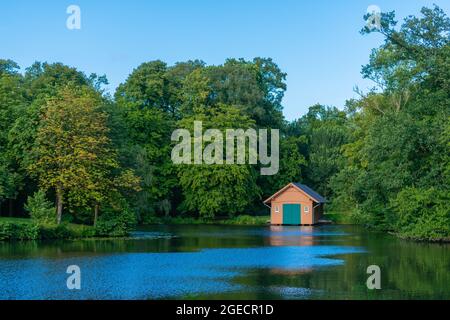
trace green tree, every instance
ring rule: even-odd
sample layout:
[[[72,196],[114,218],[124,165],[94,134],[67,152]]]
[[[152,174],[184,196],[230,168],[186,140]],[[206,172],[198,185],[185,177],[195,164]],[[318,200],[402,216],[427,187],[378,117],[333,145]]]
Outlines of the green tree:
[[[260,190],[256,183],[257,174],[253,166],[246,164],[178,164],[177,169],[183,196],[183,201],[180,206],[181,211],[187,213],[198,213],[201,217],[212,218],[219,214],[231,216],[243,212],[256,199],[260,199]],[[195,115],[180,120],[179,127],[184,128],[191,131],[192,144],[194,144],[193,126],[195,121],[202,121],[203,130],[217,129],[225,136],[225,129],[238,128],[246,129],[254,127],[254,122],[247,116],[243,115],[241,110],[235,107],[222,104],[212,107],[197,107]],[[222,149],[222,155],[226,155],[226,150]],[[225,143],[223,138],[222,148],[224,148]],[[213,139],[212,143],[217,142]]]
[[[175,189],[178,185],[175,172],[170,159],[171,144],[170,137],[177,120],[182,117],[181,109],[184,99],[184,88],[185,79],[194,71],[203,67],[204,63],[200,61],[190,61],[176,64],[170,67],[161,61],[152,61],[143,64],[136,68],[124,83],[119,86],[114,97],[121,112],[127,134],[124,151],[121,158],[128,158],[126,166],[132,168],[141,179],[141,190],[133,198],[134,206],[141,218],[155,212],[163,212],[167,215],[174,206]]]
[[[243,113],[253,119],[258,127],[272,128],[276,129],[282,126],[283,119],[281,102],[286,88],[285,80],[286,76],[271,59],[256,58],[251,61],[247,61],[243,59],[228,59],[223,65],[215,66],[208,66],[201,69],[197,69],[187,81],[186,79],[184,88],[185,92],[183,113],[190,116],[193,112],[192,108],[200,103],[206,106],[213,106],[220,103],[234,106],[242,110]]]
[[[308,113],[296,121],[289,124],[285,130],[287,136],[298,137],[298,150],[306,160],[300,164],[303,169],[301,180],[305,183],[313,188],[326,197],[330,198],[334,195],[329,184],[331,178],[341,170],[343,166],[342,146],[348,142],[349,138],[349,127],[346,113],[334,107],[328,107],[319,104],[309,107]]]
[[[55,209],[50,201],[47,200],[45,192],[43,190],[39,190],[31,196],[29,196],[25,205],[25,209],[29,214],[32,219],[38,222],[43,223],[50,223],[55,222]]]
[[[301,151],[302,145],[306,144],[306,140],[305,136],[282,136],[280,139],[280,157],[279,170],[277,174],[270,176],[260,176],[258,179],[258,184],[263,191],[263,198],[267,198],[286,185],[291,182],[301,182],[304,178],[304,170],[307,165],[307,161]],[[258,206],[258,203],[254,204]]]
[[[422,8],[422,17],[409,16],[399,29],[395,28],[394,13],[383,14],[380,32],[387,39],[381,47],[373,51],[368,65],[363,67],[363,76],[374,81],[377,86],[367,94],[361,94],[361,98],[349,102],[348,109],[351,120],[352,133],[348,144],[342,148],[346,159],[345,167],[333,178],[332,185],[337,196],[335,202],[346,200],[355,205],[357,218],[366,224],[385,230],[391,230],[410,237],[433,239],[448,237],[448,209],[445,205],[448,192],[448,177],[446,173],[449,135],[443,136],[443,128],[448,127],[450,111],[449,87],[450,43],[450,19],[436,6],[432,9]],[[370,32],[366,27],[362,33]]]
[[[11,137],[10,133],[14,123],[21,113],[24,111],[26,102],[25,97],[25,93],[23,89],[23,80],[21,75],[17,71],[19,67],[16,63],[10,60],[0,60],[0,204],[6,199],[10,199],[10,205],[13,199],[17,197],[22,181],[22,177],[17,171],[13,150],[11,142]]]
[[[34,161],[28,168],[31,174],[36,175],[42,188],[47,189],[51,188],[55,190],[57,209],[57,224],[61,222],[63,208],[64,196],[70,191],[84,188],[90,191],[90,197],[99,202],[101,195],[99,191],[104,185],[103,180],[107,178],[105,172],[117,166],[114,159],[114,154],[109,147],[108,129],[106,125],[106,114],[99,109],[102,103],[101,95],[87,87],[68,86],[60,90],[56,96],[48,100],[41,116],[41,120],[37,132],[33,153]]]

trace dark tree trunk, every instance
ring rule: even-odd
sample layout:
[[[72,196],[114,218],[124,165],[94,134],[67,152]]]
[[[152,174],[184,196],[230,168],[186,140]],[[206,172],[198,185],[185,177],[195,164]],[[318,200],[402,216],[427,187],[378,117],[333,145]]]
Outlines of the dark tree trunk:
[[[62,219],[63,201],[63,197],[62,193],[63,191],[61,186],[58,186],[56,190],[57,209],[57,222],[58,226],[60,224]]]
[[[9,199],[9,216],[12,217],[13,215],[13,199]]]
[[[98,225],[97,224],[98,216],[99,206],[97,203],[94,208],[94,226]]]

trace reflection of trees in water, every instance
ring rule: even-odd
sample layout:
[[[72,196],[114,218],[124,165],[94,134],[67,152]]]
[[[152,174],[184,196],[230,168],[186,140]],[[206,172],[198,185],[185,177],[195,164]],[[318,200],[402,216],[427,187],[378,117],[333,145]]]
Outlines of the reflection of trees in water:
[[[367,253],[339,255],[338,258],[345,260],[345,265],[319,268],[308,270],[289,271],[276,269],[254,269],[234,278],[233,282],[244,285],[252,290],[246,294],[241,293],[223,294],[214,298],[235,298],[269,298],[280,299],[285,298],[374,299],[450,299],[450,244],[435,244],[404,241],[387,235],[368,232],[358,227],[344,227],[349,236],[337,237],[335,244],[362,247],[366,249]],[[374,264],[380,266],[382,290],[367,290],[366,281],[369,276],[366,272],[368,266]],[[300,239],[294,240],[295,237],[278,235],[274,232],[270,238],[270,244],[275,246],[290,245],[302,245],[310,240]],[[312,243],[322,245],[321,241],[317,242],[319,237],[313,237]],[[302,290],[294,292],[291,288],[312,289],[308,291]],[[283,227],[277,227],[276,231],[281,232]],[[279,288],[285,288],[286,290],[275,290]]]
[[[246,228],[218,226],[179,226],[175,227],[154,227],[157,231],[178,235],[173,238],[145,239],[114,239],[69,241],[17,242],[0,242],[0,257],[6,259],[25,258],[60,258],[130,252],[171,252],[194,251],[206,248],[227,248],[273,246],[314,246],[319,245],[348,246],[364,248],[367,252],[326,257],[345,260],[344,265],[298,270],[293,270],[261,268],[246,270],[229,280],[233,283],[242,285],[242,291],[228,292],[206,296],[212,298],[244,298],[248,299],[289,298],[337,298],[348,299],[423,298],[450,299],[450,244],[434,244],[403,241],[385,234],[372,233],[357,227],[336,226],[324,228],[302,229],[303,235],[298,234],[299,228]],[[378,265],[381,269],[381,290],[367,290],[366,283],[368,276],[366,270],[369,265]],[[343,235],[332,234],[335,231],[343,232]],[[328,234],[322,230],[333,231]]]

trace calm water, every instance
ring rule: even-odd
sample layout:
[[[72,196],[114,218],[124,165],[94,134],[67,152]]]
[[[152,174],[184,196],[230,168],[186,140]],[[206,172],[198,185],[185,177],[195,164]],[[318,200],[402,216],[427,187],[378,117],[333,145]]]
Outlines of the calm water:
[[[345,226],[297,227],[180,226],[153,226],[138,230],[131,239],[42,242],[0,243],[0,299],[162,299],[166,298],[259,299],[436,299],[450,299],[450,245],[428,244],[403,241],[387,235],[370,233],[358,227]],[[68,265],[78,265],[81,269],[81,290],[69,291],[66,286],[67,277],[66,270]],[[378,265],[381,269],[381,290],[368,290],[366,286],[367,275],[366,270],[369,265]]]

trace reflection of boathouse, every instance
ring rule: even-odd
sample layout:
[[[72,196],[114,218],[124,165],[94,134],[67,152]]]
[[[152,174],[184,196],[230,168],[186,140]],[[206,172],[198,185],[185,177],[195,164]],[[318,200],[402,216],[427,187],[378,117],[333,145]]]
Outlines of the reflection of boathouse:
[[[310,246],[317,245],[318,240],[316,236],[313,236],[312,231],[312,227],[306,227],[298,228],[279,226],[270,226],[270,232],[269,241],[271,246]]]

